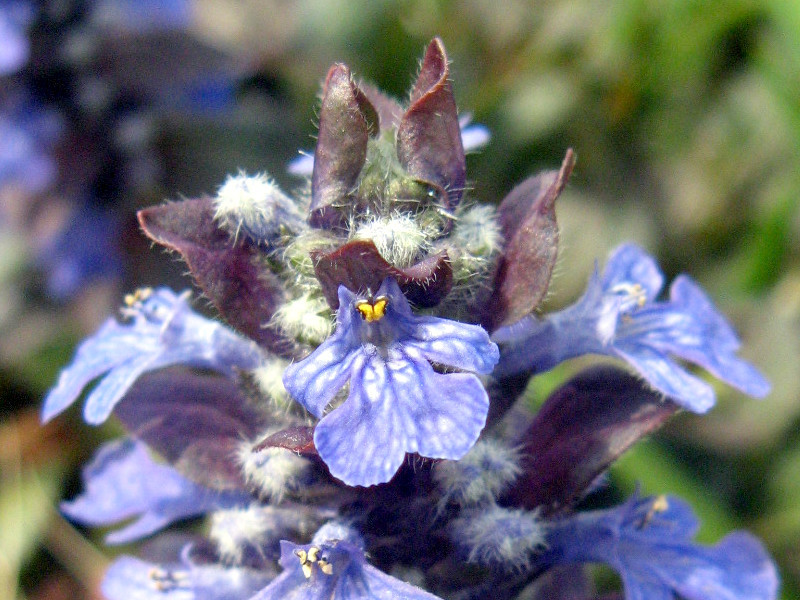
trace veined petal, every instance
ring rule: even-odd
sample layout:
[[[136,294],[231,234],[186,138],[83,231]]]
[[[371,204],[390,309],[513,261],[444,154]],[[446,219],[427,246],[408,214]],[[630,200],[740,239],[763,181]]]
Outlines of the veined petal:
[[[215,565],[174,564],[163,566],[151,563],[129,556],[121,556],[112,563],[105,575],[101,588],[103,595],[109,600],[248,600],[268,583],[271,578],[270,574],[243,568],[226,568]]]
[[[342,405],[323,418],[315,430],[315,446],[333,475],[350,485],[372,485],[388,481],[401,465],[407,452],[417,452],[426,457],[459,459],[472,447],[485,423],[488,406],[488,395],[476,376],[469,374],[436,374],[426,360],[397,350],[388,360],[378,355],[362,358],[354,368],[350,394]]]
[[[127,543],[147,536],[178,520],[202,514],[211,510],[246,503],[250,496],[236,492],[217,492],[190,482],[169,466],[153,462],[143,443],[131,439],[108,443],[102,447],[83,471],[84,492],[73,500],[61,504],[61,511],[74,521],[95,526],[108,526],[133,517],[138,517],[134,522],[109,534],[106,541],[111,544]]]
[[[609,258],[602,279],[602,287],[606,290],[612,290],[617,286],[637,284],[646,292],[646,302],[653,302],[663,287],[664,278],[655,260],[637,245],[631,244],[623,244],[615,249]]]
[[[299,545],[286,541],[281,542],[281,565],[285,570],[251,600],[328,600],[332,599],[365,600],[440,600],[440,598],[384,573],[367,563],[363,550],[350,542],[336,539],[323,542],[316,541],[319,536],[315,535],[313,544]],[[313,555],[316,560],[307,559]]]
[[[188,292],[177,295],[166,287],[155,290],[142,290],[128,297],[122,312],[130,320],[121,323],[110,319],[92,336],[80,345],[72,362],[62,373],[56,386],[47,396],[41,417],[45,422],[63,411],[77,399],[85,386],[104,373],[109,372],[88,397],[84,413],[87,423],[98,424],[106,420],[118,402],[140,375],[147,371],[178,364],[212,369],[232,377],[237,369],[252,369],[259,365],[264,357],[255,343],[238,335],[222,324],[193,312],[187,302]]]
[[[47,422],[68,408],[79,396],[85,386],[101,375],[139,354],[154,349],[152,340],[129,331],[113,319],[108,319],[95,335],[82,342],[78,348],[72,363],[62,371],[55,387],[51,389],[45,399],[41,417],[43,422]]]
[[[625,597],[644,600],[667,598],[671,600],[675,595],[692,600],[734,600],[742,598],[753,600],[773,600],[777,597],[778,578],[775,566],[759,542],[747,533],[734,532],[712,547],[700,546],[691,541],[696,529],[696,520],[689,507],[679,499],[665,496],[642,499],[635,497],[616,508],[580,513],[551,523],[547,537],[548,549],[536,559],[544,565],[602,562],[619,572],[625,588]]]
[[[114,368],[92,391],[87,398],[84,408],[84,419],[88,424],[98,425],[104,422],[110,415],[116,405],[139,377],[146,371],[151,369],[157,357],[150,355],[142,355]]]
[[[654,301],[664,280],[654,260],[636,246],[627,243],[613,253],[602,277],[593,276],[583,297],[575,304],[542,320],[529,316],[511,325],[498,329],[491,337],[502,346],[500,361],[494,373],[499,376],[527,372],[542,372],[569,358],[592,353],[617,356],[627,361],[657,390],[672,398],[683,407],[696,412],[705,412],[713,406],[716,397],[711,386],[691,374],[671,357],[681,358],[705,368],[719,379],[755,397],[763,397],[770,391],[770,384],[752,365],[736,356],[740,344],[735,332],[699,287],[688,276],[679,276],[672,284],[670,301]]]
[[[663,393],[682,407],[697,413],[704,413],[714,406],[715,400],[715,395],[712,387],[701,379],[691,374],[674,361],[655,349],[643,345],[627,344],[614,347],[614,352],[628,363],[655,389]]]
[[[739,358],[735,354],[740,346],[739,340],[729,323],[717,310],[699,286],[687,276],[678,276],[671,286],[671,304],[675,305],[694,317],[696,331],[700,330],[698,344],[692,345],[683,340],[672,349],[676,355],[701,366],[718,378],[743,392],[758,398],[763,398],[771,391],[771,385],[758,370],[746,361]]]
[[[496,344],[491,341],[488,334],[481,326],[467,324],[447,319],[432,317],[420,317],[415,320],[412,340],[406,342],[406,346],[419,350],[422,356],[433,362],[468,371],[484,374],[491,373],[499,359],[499,350]]]

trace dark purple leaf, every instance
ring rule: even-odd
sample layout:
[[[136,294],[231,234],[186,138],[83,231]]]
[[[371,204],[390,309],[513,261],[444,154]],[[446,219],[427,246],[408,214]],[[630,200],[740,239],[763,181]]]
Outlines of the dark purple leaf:
[[[523,454],[523,472],[508,497],[514,505],[532,509],[540,506],[546,516],[566,509],[581,496],[599,475],[637,440],[658,428],[679,409],[677,405],[651,389],[642,380],[627,372],[612,366],[600,366],[583,371],[554,392],[541,408],[519,441]]]
[[[566,154],[560,171],[545,172],[530,178],[515,187],[502,202],[499,208],[499,218],[505,245],[496,270],[493,295],[488,303],[483,323],[490,332],[501,325],[513,323],[534,310],[547,290],[557,254],[558,236],[555,208],[555,202],[565,186],[576,161],[571,148]]]
[[[428,47],[417,79],[411,93],[410,106],[401,120],[397,132],[397,152],[399,160],[408,173],[421,180],[435,184],[447,192],[446,208],[453,209],[460,201],[465,183],[465,159],[456,105],[449,78],[449,68],[443,42],[438,38],[434,38]]]
[[[402,269],[393,266],[383,258],[372,240],[350,242],[330,253],[315,252],[311,253],[316,275],[322,287],[325,297],[332,309],[338,309],[338,286],[343,285],[355,293],[368,291],[376,291],[386,277],[393,277],[409,301],[420,307],[431,307],[437,305],[449,292],[452,287],[453,279],[448,257],[445,251],[433,255],[408,268]]]
[[[369,136],[377,133],[379,128],[378,115],[363,92],[352,81],[349,69],[344,64],[335,64],[329,71],[325,84],[320,112],[318,141],[315,150],[312,180],[312,197],[309,220],[311,226],[329,228],[340,224],[346,216],[336,209],[347,206],[349,195],[353,190],[365,161]]]
[[[197,284],[230,325],[268,349],[286,355],[291,345],[274,329],[265,327],[283,298],[283,290],[277,278],[267,269],[259,265],[260,252],[254,247],[242,241],[234,243],[227,231],[219,228],[214,220],[214,209],[210,198],[204,197],[147,208],[138,213],[139,221],[145,233],[156,242],[180,253],[186,262]]]
[[[277,432],[268,436],[253,447],[253,452],[259,452],[267,448],[278,447],[290,450],[299,454],[308,455],[318,455],[313,440],[314,428],[309,426],[292,426]]]
[[[180,368],[172,368],[141,376],[115,409],[115,414],[129,431],[162,455],[184,475],[196,482],[216,490],[246,489],[236,457],[242,441],[254,437],[268,425],[264,416],[251,405],[232,380],[227,378],[208,374],[201,374]]]

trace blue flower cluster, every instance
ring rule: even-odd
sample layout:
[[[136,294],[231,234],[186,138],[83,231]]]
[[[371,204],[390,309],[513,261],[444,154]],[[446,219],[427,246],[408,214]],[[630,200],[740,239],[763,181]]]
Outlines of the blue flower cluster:
[[[728,323],[694,281],[682,275],[671,285],[669,300],[658,299],[664,280],[654,260],[635,245],[620,246],[577,304],[549,316],[532,316],[549,282],[558,244],[554,205],[575,163],[570,150],[560,170],[542,173],[520,184],[496,209],[465,200],[464,129],[456,111],[444,46],[437,38],[429,45],[406,106],[353,79],[345,65],[332,66],[323,89],[318,142],[310,168],[310,195],[291,199],[265,176],[240,173],[226,182],[217,197],[186,200],[146,209],[138,215],[147,236],[183,256],[198,286],[228,324],[201,316],[190,307],[188,293],[144,289],[126,298],[121,321],[111,319],[82,344],[44,403],[43,420],[50,420],[73,404],[94,379],[101,379],[85,400],[85,421],[95,425],[116,414],[131,436],[105,445],[84,471],[84,492],[62,505],[63,513],[80,524],[121,527],[107,535],[109,544],[141,540],[189,518],[207,518],[208,534],[165,539],[156,558],[119,557],[107,572],[101,588],[108,600],[270,600],[276,599],[593,598],[585,563],[605,563],[619,573],[626,599],[777,598],[777,569],[757,539],[735,532],[711,548],[693,542],[697,522],[687,504],[673,497],[633,498],[619,506],[582,512],[580,502],[619,455],[682,408],[705,413],[716,401],[711,386],[675,360],[690,361],[747,394],[762,398],[770,385],[754,367],[737,356],[739,341]],[[520,407],[521,393],[529,378],[583,353],[620,358],[629,368],[604,366],[587,369],[553,392],[534,416]]]
[[[26,0],[1,0],[0,5],[0,163],[0,192],[5,200],[0,208],[0,234],[28,238],[30,266],[43,274],[47,297],[57,302],[68,301],[91,283],[119,281],[126,265],[120,240],[124,220],[112,207],[122,198],[135,197],[165,175],[160,172],[155,125],[162,116],[178,109],[192,115],[231,105],[235,80],[217,59],[198,64],[194,57],[202,47],[191,45],[191,3],[187,0],[96,0],[59,2]],[[178,65],[160,75],[151,68],[153,64]]]

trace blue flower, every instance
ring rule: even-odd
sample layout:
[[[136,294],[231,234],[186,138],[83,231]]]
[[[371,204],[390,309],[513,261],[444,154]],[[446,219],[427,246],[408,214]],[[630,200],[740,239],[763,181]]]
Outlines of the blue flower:
[[[10,184],[18,186],[27,193],[38,193],[43,191],[55,180],[57,173],[56,161],[51,154],[52,148],[62,132],[63,122],[57,113],[42,108],[24,92],[3,99],[0,103],[0,139],[4,140],[0,148],[0,188]]]
[[[25,0],[4,0],[0,6],[0,76],[10,75],[22,67],[28,60],[30,52],[30,43],[28,37],[28,28],[34,16],[36,8],[33,3]]]
[[[481,327],[428,316],[416,317],[395,281],[387,277],[374,297],[366,299],[357,296],[343,286],[338,288],[339,306],[336,331],[307,358],[287,367],[283,379],[286,389],[311,413],[322,419],[316,426],[314,440],[318,452],[334,476],[351,485],[372,485],[388,481],[402,464],[406,452],[416,452],[425,457],[459,459],[473,446],[484,425],[488,410],[488,396],[480,380],[472,373],[437,373],[430,363],[485,374],[491,372],[498,359],[498,350]],[[349,380],[349,397],[327,415],[324,410]]]
[[[299,545],[285,541],[281,541],[281,555],[280,564],[285,570],[264,589],[250,600],[320,600],[332,598],[346,598],[350,600],[394,600],[400,598],[407,600],[437,600],[438,597],[388,575],[367,563],[364,552],[355,536],[333,537],[326,535],[332,529],[325,525],[314,537],[311,544]]]
[[[61,504],[61,511],[71,519],[85,525],[106,526],[137,517],[133,522],[107,535],[106,542],[110,544],[128,543],[150,535],[179,520],[201,515],[213,510],[246,504],[251,497],[243,493],[215,491],[191,482],[168,465],[158,464],[152,460],[146,447],[142,442],[126,439],[105,444],[85,468],[83,474],[84,492],[73,500]]]
[[[120,230],[119,221],[111,212],[99,209],[88,202],[80,206],[74,207],[63,227],[50,239],[37,249],[36,256],[37,262],[46,273],[46,291],[56,300],[66,300],[78,293],[82,287],[98,280],[119,278],[123,272],[122,257],[117,244]]]
[[[777,596],[778,580],[776,568],[759,542],[746,532],[734,532],[712,547],[702,547],[691,542],[698,524],[689,506],[679,499],[664,496],[642,499],[635,496],[623,505],[610,509],[580,513],[552,523],[548,526],[547,549],[536,561],[540,566],[582,563],[606,563],[620,573],[627,600],[671,600],[677,596],[691,600],[772,600]]]
[[[88,423],[99,424],[106,420],[115,406],[139,376],[146,372],[177,364],[208,368],[233,376],[236,369],[253,369],[261,363],[263,354],[255,343],[240,336],[221,324],[193,312],[188,303],[189,292],[185,292],[179,296],[166,287],[154,290],[145,289],[127,297],[122,313],[129,321],[121,323],[112,318],[105,322],[98,331],[79,346],[72,362],[61,374],[57,384],[46,397],[41,418],[45,423],[70,406],[79,396],[84,387],[97,377],[107,374],[88,396],[84,410],[84,418]]]
[[[689,410],[700,413],[708,411],[715,404],[715,394],[711,386],[682,367],[671,355],[698,365],[739,390],[758,398],[769,394],[770,384],[752,365],[736,356],[740,343],[733,329],[695,282],[684,274],[676,278],[670,288],[669,301],[655,301],[663,285],[663,276],[652,257],[636,246],[628,243],[618,248],[611,256],[602,277],[595,272],[583,297],[575,304],[544,319],[529,316],[512,325],[498,329],[492,337],[503,349],[496,373],[506,375],[528,371],[543,372],[572,357],[592,353],[616,356],[628,362],[654,388]]]
[[[165,566],[153,564],[130,556],[121,556],[112,563],[105,575],[101,588],[104,597],[110,600],[248,600],[268,583],[273,575],[267,571],[258,571],[246,568],[223,567],[215,564],[195,564],[188,556],[192,546],[188,546],[183,553],[181,562]]]

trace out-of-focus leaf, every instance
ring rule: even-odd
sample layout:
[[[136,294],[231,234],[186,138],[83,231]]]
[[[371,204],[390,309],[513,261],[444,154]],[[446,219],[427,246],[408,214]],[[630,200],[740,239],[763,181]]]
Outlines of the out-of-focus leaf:
[[[173,368],[142,376],[132,387],[115,409],[115,414],[132,434],[160,453],[184,475],[195,482],[217,490],[246,489],[237,456],[242,440],[254,437],[266,424],[264,417],[253,407],[230,379],[213,375],[199,374],[183,369]]]
[[[49,469],[39,472],[29,468],[20,470],[8,469],[5,464],[0,481],[0,558],[0,588],[6,593],[13,593],[18,571],[41,541],[49,520],[53,515],[53,509],[60,485],[60,478],[55,469]]]

